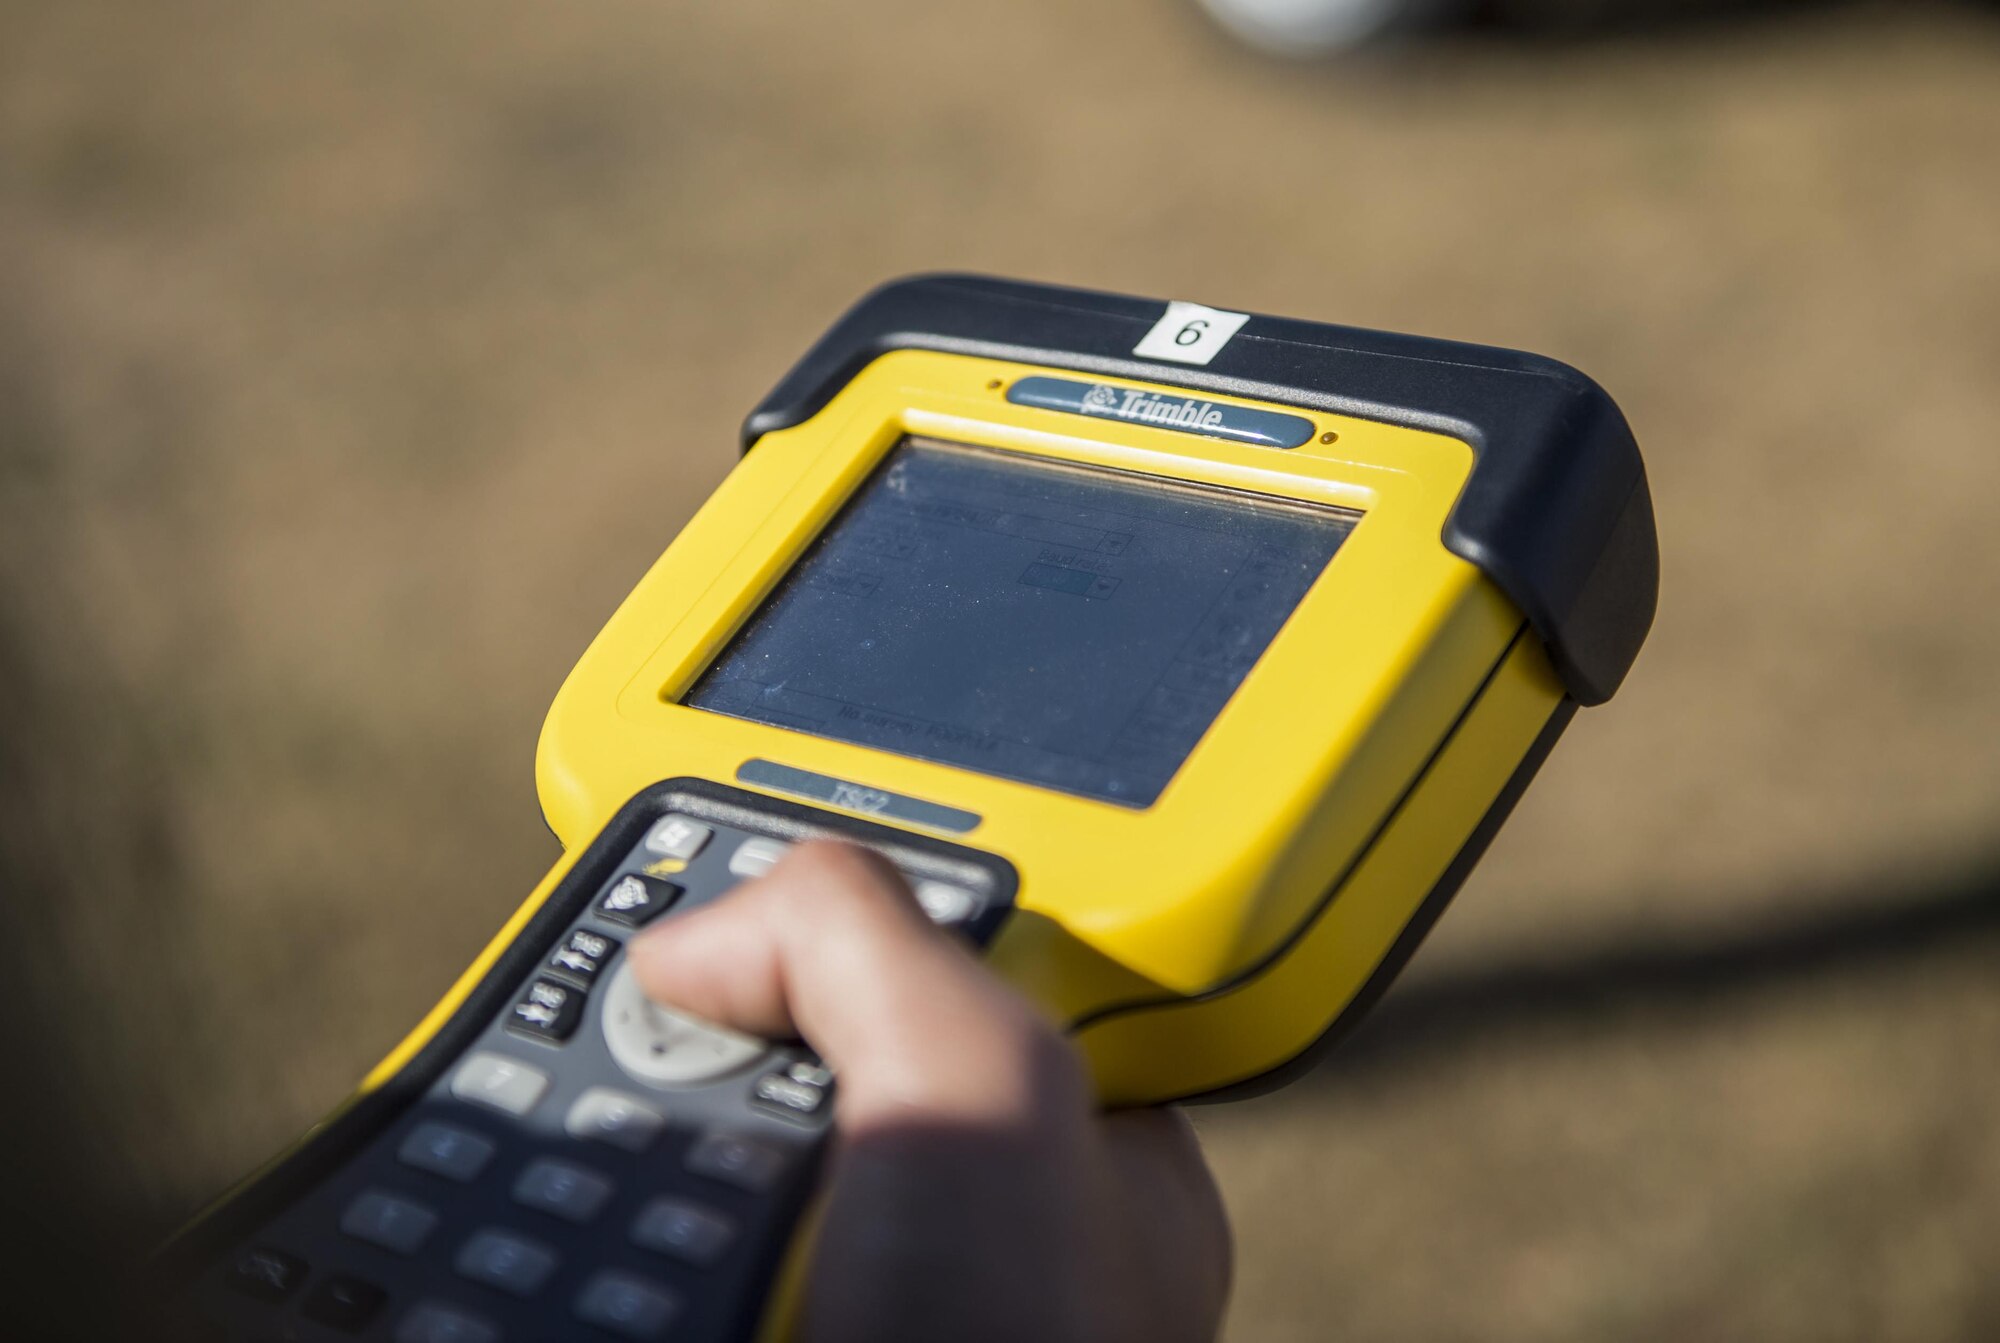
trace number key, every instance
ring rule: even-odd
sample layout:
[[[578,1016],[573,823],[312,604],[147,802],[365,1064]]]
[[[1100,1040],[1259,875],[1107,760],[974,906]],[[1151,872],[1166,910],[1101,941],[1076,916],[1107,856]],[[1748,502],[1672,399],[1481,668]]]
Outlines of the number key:
[[[786,1157],[781,1150],[741,1134],[719,1132],[706,1135],[689,1150],[685,1166],[692,1172],[753,1193],[763,1192],[774,1185],[785,1169]]]
[[[626,1339],[651,1340],[662,1338],[681,1308],[679,1298],[666,1288],[628,1274],[609,1271],[596,1273],[584,1286],[574,1303],[574,1311],[579,1319]]]
[[[718,1212],[690,1200],[674,1198],[655,1198],[642,1208],[630,1231],[631,1240],[640,1247],[701,1266],[713,1265],[724,1254],[735,1237],[735,1225]]]
[[[518,1117],[530,1112],[546,1092],[550,1081],[547,1074],[522,1062],[497,1053],[483,1052],[470,1056],[458,1069],[450,1085],[451,1092],[458,1099],[490,1107]]]
[[[518,1297],[529,1297],[539,1290],[554,1273],[558,1262],[554,1252],[540,1243],[489,1227],[478,1232],[461,1248],[453,1263],[458,1273],[471,1280]]]
[[[461,1183],[472,1181],[483,1171],[496,1152],[496,1145],[483,1136],[439,1122],[426,1121],[413,1128],[398,1148],[397,1158],[406,1165]]]
[[[518,1204],[579,1224],[590,1221],[600,1212],[613,1193],[612,1181],[597,1173],[569,1163],[549,1158],[538,1158],[524,1169],[512,1188],[512,1197]]]
[[[378,1190],[372,1190],[362,1194],[349,1205],[340,1222],[341,1231],[354,1238],[398,1254],[411,1255],[421,1248],[438,1224],[438,1215],[428,1207]]]

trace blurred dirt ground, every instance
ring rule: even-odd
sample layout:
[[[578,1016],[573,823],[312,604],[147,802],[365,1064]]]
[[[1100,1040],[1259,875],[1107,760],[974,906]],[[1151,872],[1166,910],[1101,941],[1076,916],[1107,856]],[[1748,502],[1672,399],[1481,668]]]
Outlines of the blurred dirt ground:
[[[1526,347],[1578,362],[1621,398],[1649,454],[1667,565],[1659,627],[1624,695],[1582,718],[1403,985],[1345,1056],[1286,1094],[1198,1115],[1239,1228],[1235,1340],[1970,1340],[2000,1337],[2000,620],[2000,452],[2000,24],[1950,4],[1796,5],[1766,18],[1546,41],[1457,39],[1329,69],[1271,66],[1230,49],[1169,0],[965,7],[893,0],[827,6],[494,0],[472,7],[366,1],[0,4],[0,662],[8,897],[58,911],[56,974],[86,988],[78,1085],[115,1075],[124,1146],[104,1154],[164,1225],[322,1113],[434,998],[554,856],[533,801],[531,750],[545,703],[589,634],[731,463],[737,418],[847,300],[893,273],[963,267]]]

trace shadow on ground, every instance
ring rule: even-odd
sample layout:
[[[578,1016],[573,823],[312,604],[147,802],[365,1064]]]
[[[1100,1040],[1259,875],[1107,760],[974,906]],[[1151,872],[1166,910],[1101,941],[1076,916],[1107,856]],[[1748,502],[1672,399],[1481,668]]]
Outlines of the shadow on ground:
[[[1868,0],[1474,0],[1458,26],[1464,31],[1494,39],[1527,43],[1546,41],[1579,42],[1670,37],[1684,34],[1697,35],[1739,24],[1771,25],[1821,18],[1835,11],[1863,9]],[[1931,3],[1992,15],[1996,12],[1990,0],[1925,0]]]
[[[1566,957],[1464,968],[1450,974],[1402,983],[1304,1081],[1306,1088],[1347,1086],[1372,1070],[1444,1066],[1496,1035],[1539,1026],[1622,1021],[1637,1013],[1666,1014],[1714,1006],[1726,1000],[1777,990],[1806,990],[1852,977],[1899,969],[1945,954],[1959,955],[1985,946],[2000,956],[2000,861],[1986,861],[1957,882],[1899,891],[1893,882],[1878,881],[1853,889],[1815,891],[1798,903],[1811,912],[1782,923],[1764,921],[1723,931],[1704,942],[1686,940],[1594,948]]]

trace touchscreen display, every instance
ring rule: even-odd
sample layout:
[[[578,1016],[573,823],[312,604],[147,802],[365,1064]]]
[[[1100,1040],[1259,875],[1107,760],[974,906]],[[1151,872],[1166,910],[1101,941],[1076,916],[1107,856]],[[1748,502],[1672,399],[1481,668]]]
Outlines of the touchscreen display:
[[[929,440],[907,439],[890,453],[684,697],[691,706],[1118,803],[1145,807],[1155,800],[1359,519],[1353,512]]]

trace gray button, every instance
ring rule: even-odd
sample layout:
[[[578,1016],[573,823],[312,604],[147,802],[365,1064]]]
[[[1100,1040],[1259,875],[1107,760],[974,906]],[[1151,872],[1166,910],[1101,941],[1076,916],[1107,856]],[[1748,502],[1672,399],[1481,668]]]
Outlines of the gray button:
[[[809,1117],[819,1114],[825,1107],[831,1093],[833,1077],[830,1071],[819,1065],[801,1061],[760,1077],[753,1085],[751,1096],[753,1102],[782,1114]]]
[[[557,1267],[557,1257],[548,1247],[531,1240],[490,1228],[478,1232],[462,1246],[454,1261],[455,1269],[464,1277],[518,1297],[530,1297],[545,1284]]]
[[[497,1149],[493,1142],[477,1134],[435,1121],[425,1121],[412,1129],[398,1148],[398,1159],[405,1164],[459,1182],[467,1182],[477,1177],[492,1159]]]
[[[460,1066],[451,1083],[451,1093],[459,1099],[497,1109],[516,1116],[526,1115],[536,1105],[547,1090],[549,1079],[547,1073],[501,1054],[483,1052],[472,1055]]]
[[[777,1148],[740,1134],[728,1133],[710,1133],[697,1142],[687,1155],[686,1166],[690,1171],[751,1192],[761,1192],[770,1188],[782,1173],[786,1163],[785,1153]]]
[[[717,1262],[735,1238],[735,1225],[722,1215],[695,1202],[674,1198],[658,1198],[644,1205],[629,1233],[634,1244],[696,1265],[707,1266]]]
[[[340,1222],[340,1229],[349,1236],[400,1254],[412,1254],[422,1246],[438,1223],[438,1214],[423,1205],[377,1190],[372,1190],[362,1194],[349,1205]]]
[[[501,1343],[500,1331],[482,1318],[438,1302],[426,1301],[416,1305],[402,1319],[393,1335],[394,1343]]]
[[[701,850],[712,836],[712,829],[683,815],[670,815],[657,822],[644,840],[644,849],[654,855],[686,861],[694,858]]]
[[[680,1311],[680,1299],[665,1287],[628,1274],[607,1271],[596,1274],[585,1285],[574,1303],[574,1311],[578,1318],[626,1339],[653,1340],[661,1339]]]
[[[652,1145],[665,1125],[665,1116],[636,1098],[607,1088],[593,1087],[581,1094],[569,1110],[565,1120],[565,1130],[573,1137],[604,1142],[634,1153],[643,1153]]]
[[[548,1158],[540,1158],[530,1163],[522,1172],[512,1188],[512,1197],[519,1204],[576,1223],[586,1223],[599,1213],[614,1191],[611,1181],[599,1174],[568,1163]]]
[[[970,891],[954,884],[937,880],[920,880],[914,886],[914,895],[926,915],[935,923],[948,926],[959,924],[971,918],[980,908],[979,898]]]
[[[730,873],[740,878],[749,879],[765,875],[784,855],[790,847],[786,842],[768,838],[751,838],[742,842],[731,856],[728,867]]]

